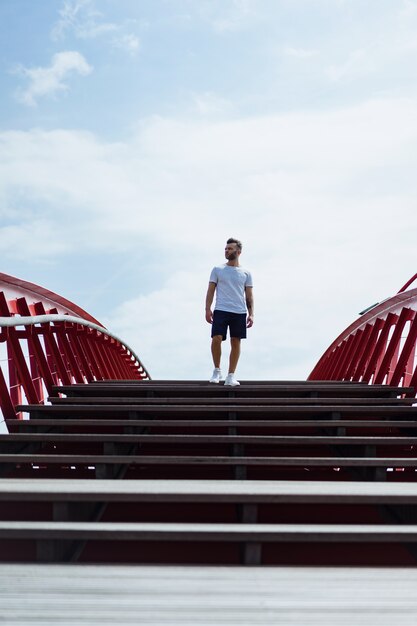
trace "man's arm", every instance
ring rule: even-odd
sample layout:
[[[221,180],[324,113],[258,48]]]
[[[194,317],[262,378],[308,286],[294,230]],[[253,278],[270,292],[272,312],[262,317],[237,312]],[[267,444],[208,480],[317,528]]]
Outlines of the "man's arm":
[[[253,288],[251,287],[245,287],[245,292],[246,304],[248,312],[247,321],[247,327],[249,328],[253,326],[254,320],[254,307]]]
[[[216,288],[216,283],[210,282],[209,283],[206,296],[205,314],[206,320],[206,321],[211,324],[212,324],[213,320],[213,315],[211,307],[213,301]]]

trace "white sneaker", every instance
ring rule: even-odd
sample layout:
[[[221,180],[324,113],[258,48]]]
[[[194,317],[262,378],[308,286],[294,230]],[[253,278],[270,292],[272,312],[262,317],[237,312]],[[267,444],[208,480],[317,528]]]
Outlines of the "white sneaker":
[[[240,384],[235,377],[234,373],[232,374],[228,374],[225,380],[224,385],[227,386],[236,386],[240,385]]]
[[[221,371],[220,368],[215,368],[213,371],[213,373],[211,379],[210,378],[209,383],[213,383],[217,384],[221,381],[222,377]]]

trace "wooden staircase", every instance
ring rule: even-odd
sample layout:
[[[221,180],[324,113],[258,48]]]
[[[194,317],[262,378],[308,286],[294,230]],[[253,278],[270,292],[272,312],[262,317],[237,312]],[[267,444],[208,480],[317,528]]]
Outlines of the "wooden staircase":
[[[8,420],[9,434],[0,435],[0,560],[4,562],[43,562],[266,565],[417,565],[417,410],[407,388],[336,382],[246,381],[234,388],[194,381],[116,381],[56,387],[49,404],[17,407],[26,419]]]

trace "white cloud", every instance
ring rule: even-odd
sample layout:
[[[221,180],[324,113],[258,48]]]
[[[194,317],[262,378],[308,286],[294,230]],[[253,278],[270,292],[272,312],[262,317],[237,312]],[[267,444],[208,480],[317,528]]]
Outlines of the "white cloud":
[[[92,0],[65,0],[59,12],[59,19],[53,27],[51,35],[54,40],[59,40],[64,38],[68,32],[73,32],[77,38],[86,39],[93,39],[97,37],[119,29],[117,25],[113,23],[103,21],[103,15],[99,11],[95,10]]]
[[[68,35],[73,35],[78,39],[90,40],[111,35],[111,45],[128,53],[129,55],[134,56],[138,53],[140,45],[140,40],[133,32],[126,32],[127,26],[124,22],[112,22],[106,21],[103,14],[96,9],[96,4],[94,0],[65,0],[59,12],[59,18],[52,29],[51,35],[53,40],[58,41],[65,38]]]
[[[29,106],[34,106],[40,98],[47,96],[53,96],[60,92],[68,90],[68,86],[65,81],[70,75],[74,73],[85,76],[91,73],[93,69],[87,62],[83,55],[76,51],[66,51],[55,54],[52,58],[50,66],[44,67],[26,68],[21,66],[15,71],[28,79],[28,84],[27,88],[18,92],[17,97],[20,102]]]
[[[84,7],[89,4],[89,0],[69,0],[64,2],[59,11],[60,18],[55,24],[52,30],[52,37],[54,40],[58,40],[62,38],[67,30],[73,28],[78,20],[78,16],[82,9]]]
[[[294,57],[300,59],[304,59],[314,57],[319,53],[315,50],[310,50],[302,48],[296,48],[289,46],[285,46],[283,51],[285,56]]]
[[[216,235],[219,225],[211,223],[213,215],[222,216],[224,228],[232,228],[238,218],[242,217],[242,223],[255,226],[279,218],[285,228],[291,227],[293,214],[307,206],[323,217],[333,214],[335,200],[339,205],[361,197],[362,190],[385,199],[389,193],[398,193],[395,177],[402,176],[401,193],[412,189],[411,178],[407,183],[407,175],[411,170],[416,148],[417,112],[414,101],[376,101],[335,112],[272,115],[265,117],[216,121],[203,119],[178,120],[155,117],[143,121],[129,141],[114,143],[101,142],[91,133],[60,130],[2,133],[0,170],[2,189],[26,189],[26,197],[34,196],[39,203],[70,206],[88,216],[100,216],[100,221],[128,237],[141,232],[173,237],[170,227],[175,228],[175,240],[189,243],[203,224],[208,236]],[[392,179],[380,176],[384,170],[396,173]],[[266,236],[276,238],[277,234],[266,232]],[[160,229],[158,220],[162,221],[164,228]],[[357,214],[355,205],[349,209]]]
[[[189,7],[192,12],[197,10],[200,17],[210,24],[213,29],[219,33],[233,32],[245,29],[251,25],[258,15],[259,5],[255,0],[199,0],[198,4],[191,0]]]
[[[396,5],[392,12],[386,13],[382,11],[371,18],[371,14],[363,16],[363,24],[354,30],[350,28],[340,35],[337,46],[332,45],[331,49],[327,48],[328,42],[324,44],[321,56],[324,60],[328,49],[328,57],[334,60],[324,68],[324,74],[333,81],[340,82],[352,81],[366,77],[374,79],[380,86],[380,92],[389,93],[395,93],[398,85],[404,85],[402,93],[414,93],[414,83],[412,79],[415,65],[417,60],[416,55],[417,46],[415,34],[417,25],[417,3],[413,0],[406,0]]]
[[[113,46],[127,52],[132,56],[135,56],[138,52],[140,48],[140,41],[138,37],[130,33],[130,34],[121,35],[113,40]]]
[[[358,76],[368,74],[376,70],[377,66],[374,55],[369,50],[360,49],[350,52],[347,59],[342,63],[330,65],[325,72],[328,77],[334,81],[338,81],[346,79],[355,78]]]
[[[5,207],[12,205],[10,198],[23,188],[18,206],[28,209],[36,202],[37,220],[49,225],[48,240],[54,236],[53,226],[65,233],[66,250],[79,257],[94,249],[99,256],[119,251],[122,262],[134,256],[145,240],[150,256],[139,263],[131,276],[138,292],[130,292],[115,310],[95,311],[97,317],[135,348],[154,377],[206,377],[210,369],[208,327],[203,318],[204,297],[211,266],[222,261],[224,238],[235,235],[245,241],[242,262],[254,272],[257,320],[245,345],[239,374],[244,378],[305,377],[332,339],[353,320],[359,310],[399,289],[414,271],[417,219],[414,163],[417,155],[417,102],[410,100],[377,100],[331,112],[295,113],[220,121],[202,118],[183,120],[153,117],[142,122],[127,142],[105,143],[91,134],[71,131],[0,133],[0,183]],[[29,247],[27,230],[13,219],[12,248],[4,243],[10,233],[6,230],[1,248],[4,257],[10,258],[15,247]],[[106,276],[108,292],[119,279],[117,266],[114,277]],[[166,269],[155,273],[154,265]]]
[[[30,258],[43,259],[52,259],[68,250],[70,246],[66,242],[62,235],[58,226],[54,221],[44,219],[30,218],[24,222],[19,221],[16,216],[15,223],[0,228],[0,252],[3,258],[11,256],[16,260],[24,260]]]
[[[125,341],[138,348],[138,354],[154,378],[182,378],[188,376],[194,378],[204,374],[209,356],[209,346],[206,334],[211,331],[202,314],[204,308],[202,304],[203,292],[206,286],[206,278],[191,271],[174,272],[167,284],[147,295],[134,298],[122,304],[109,316],[103,322],[111,328],[117,328]],[[131,324],[135,318],[138,324]]]
[[[403,5],[400,10],[400,17],[406,19],[408,19],[416,16],[417,14],[417,3],[413,0],[403,0]]]
[[[230,101],[212,92],[206,92],[202,93],[197,93],[193,95],[193,99],[196,111],[203,116],[227,114],[231,114],[233,111],[233,106]]]

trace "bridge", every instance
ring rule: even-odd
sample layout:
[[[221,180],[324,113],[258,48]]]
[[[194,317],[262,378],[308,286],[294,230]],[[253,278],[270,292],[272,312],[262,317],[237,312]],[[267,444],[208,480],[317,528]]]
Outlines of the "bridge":
[[[305,381],[246,381],[234,388],[198,381],[154,380],[134,350],[75,303],[36,285],[0,273],[0,405],[4,421],[0,441],[0,598],[15,623],[59,623],[68,602],[76,603],[74,620],[83,624],[110,623],[277,624],[355,623],[361,609],[370,624],[410,624],[417,618],[413,591],[417,570],[417,406],[416,393],[417,289],[409,289],[416,274],[396,295],[370,308],[331,344]],[[42,605],[42,619],[19,594],[19,590]],[[79,600],[88,597],[88,607]]]

